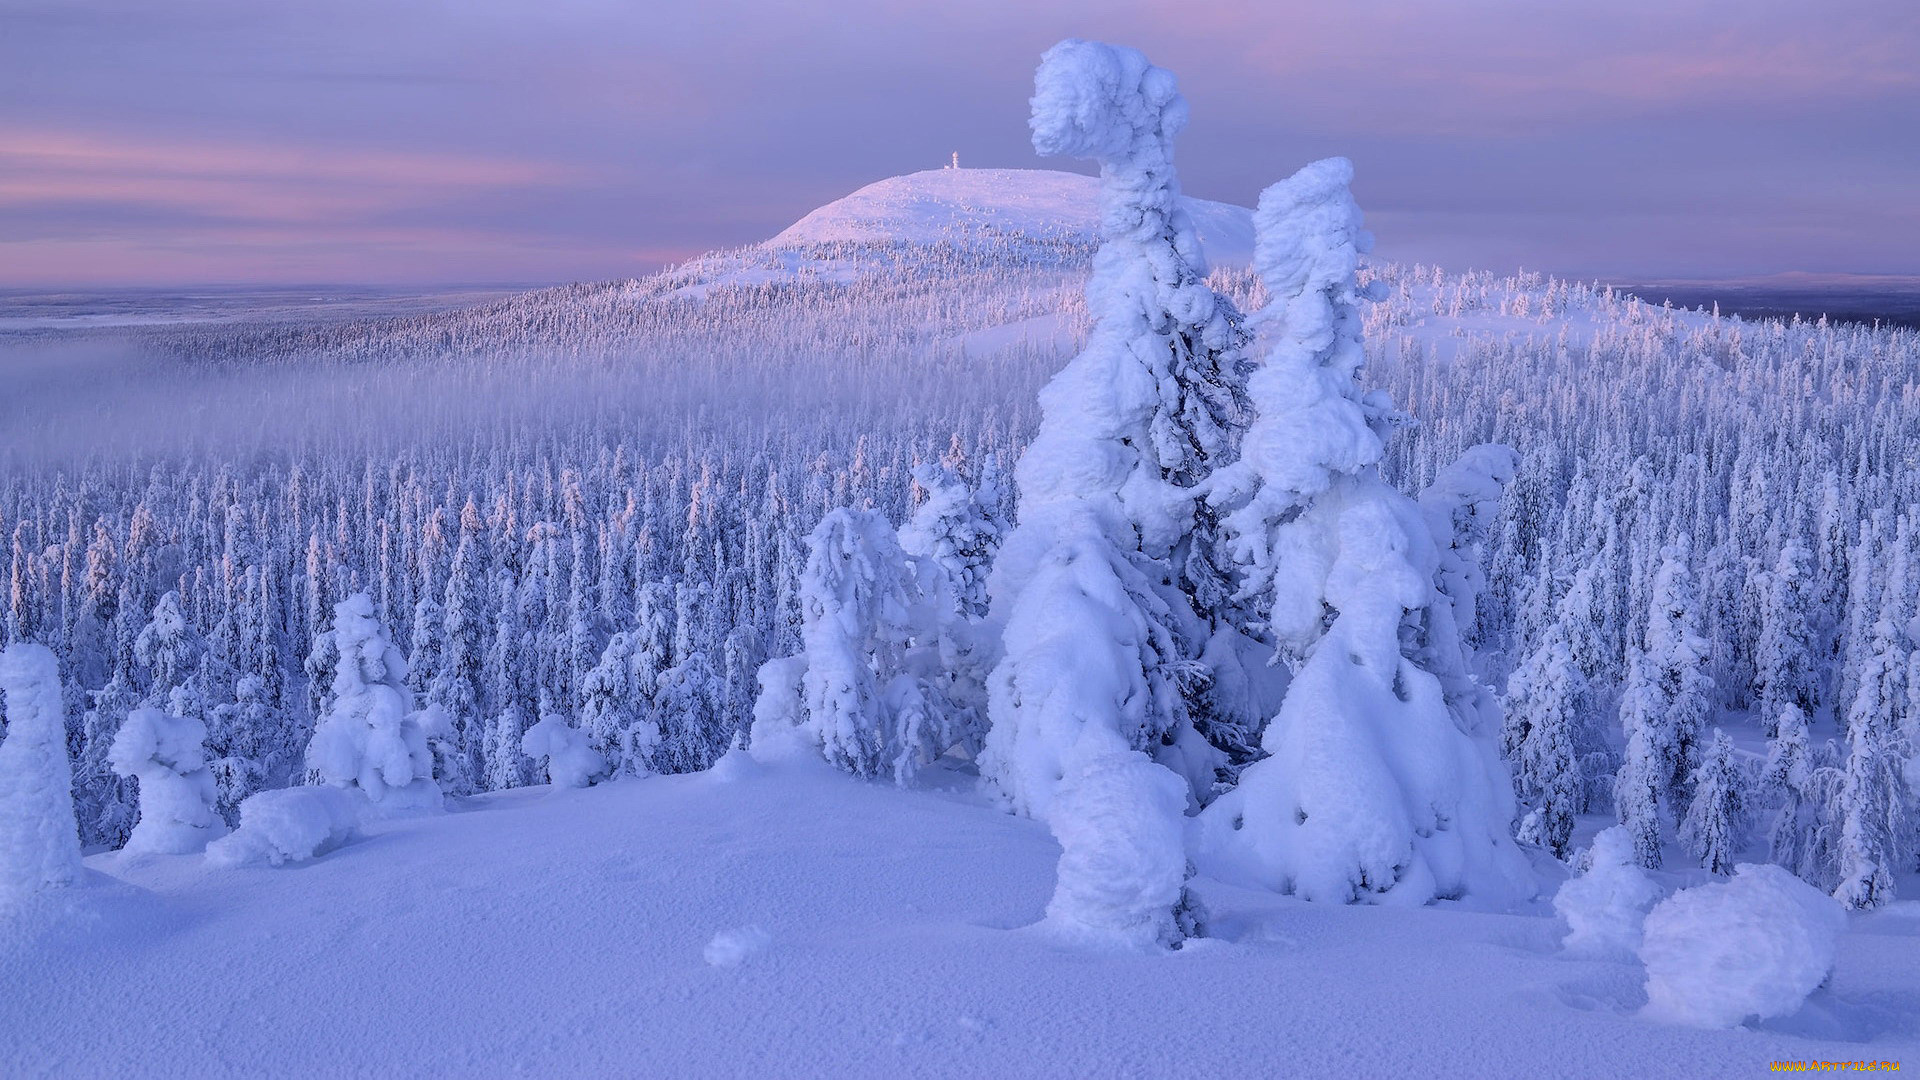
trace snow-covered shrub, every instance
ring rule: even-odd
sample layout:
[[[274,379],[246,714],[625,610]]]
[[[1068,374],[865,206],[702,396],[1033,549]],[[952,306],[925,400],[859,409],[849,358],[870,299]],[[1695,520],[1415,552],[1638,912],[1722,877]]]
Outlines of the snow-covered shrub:
[[[156,708],[134,709],[121,725],[112,745],[111,764],[118,774],[138,779],[140,816],[123,850],[136,854],[181,854],[197,852],[227,832],[226,824],[216,811],[217,784],[205,758],[206,727],[198,718],[172,716]]]
[[[308,860],[335,849],[354,837],[370,805],[358,789],[330,786],[304,786],[258,792],[240,803],[241,825],[230,834],[208,844],[205,853],[210,864],[224,868],[265,863],[274,866]]]
[[[1249,383],[1256,414],[1239,462],[1217,474],[1208,499],[1222,509],[1249,590],[1267,598],[1270,629],[1282,651],[1301,664],[1261,742],[1269,756],[1245,769],[1236,787],[1202,813],[1197,856],[1203,869],[1314,900],[1417,902],[1467,895],[1496,906],[1532,895],[1531,872],[1507,833],[1513,817],[1512,783],[1499,756],[1491,713],[1474,696],[1448,701],[1447,686],[1471,687],[1469,660],[1454,624],[1455,600],[1440,588],[1467,586],[1457,567],[1446,579],[1433,528],[1418,505],[1380,480],[1383,434],[1401,422],[1382,394],[1362,392],[1359,258],[1372,244],[1348,188],[1353,168],[1342,158],[1312,164],[1263,193],[1256,216],[1256,262],[1272,301],[1265,317],[1280,328],[1276,345]],[[1456,539],[1449,511],[1445,541]]]
[[[375,619],[370,597],[358,592],[336,606],[331,638],[337,655],[327,708],[317,723],[307,751],[307,763],[331,786],[359,788],[373,804],[384,809],[432,808],[441,804],[441,793],[433,778],[434,758],[419,714],[410,711],[404,660]]]
[[[1606,959],[1633,958],[1640,948],[1645,916],[1660,899],[1663,892],[1638,863],[1631,834],[1621,825],[1600,831],[1585,854],[1586,867],[1582,873],[1565,881],[1552,899],[1555,913],[1569,928],[1562,944],[1569,954]]]
[[[544,759],[544,767],[552,784],[561,787],[586,787],[608,775],[608,765],[605,758],[594,749],[587,734],[570,725],[557,713],[548,712],[523,735],[522,750],[528,756],[537,760]]]
[[[1836,943],[1848,920],[1840,905],[1778,866],[1741,864],[1731,879],[1680,891],[1659,904],[1647,916],[1639,955],[1646,967],[1648,1002],[1642,1014],[1652,1019],[1701,1027],[1728,1028],[1755,1018],[1763,1020],[1792,1014],[1827,978],[1835,961]]]
[[[1055,890],[1047,910],[1047,923],[1061,929],[1135,947],[1175,946],[1187,935],[1177,918],[1188,870],[1183,834],[1186,791],[1178,777],[1137,750],[1108,749],[1077,752],[1054,795],[1046,821],[1062,849]]]
[[[767,660],[756,672],[758,694],[754,702],[750,741],[751,752],[756,760],[771,762],[813,750],[802,726],[805,720],[804,681],[807,659],[804,653]]]
[[[69,887],[79,882],[83,870],[71,791],[71,769],[67,750],[58,666],[51,651],[37,644],[19,643],[0,651],[0,696],[4,697],[7,725],[5,739],[0,741],[0,907],[10,906],[43,889]]]

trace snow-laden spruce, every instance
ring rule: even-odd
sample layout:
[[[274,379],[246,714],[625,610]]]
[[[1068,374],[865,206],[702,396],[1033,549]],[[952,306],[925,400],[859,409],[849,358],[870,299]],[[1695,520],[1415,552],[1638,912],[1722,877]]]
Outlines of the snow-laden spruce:
[[[953,748],[977,746],[977,705],[967,699],[978,678],[960,680],[966,648],[953,645],[956,636],[968,639],[944,569],[935,559],[910,557],[902,550],[894,529],[879,512],[841,508],[830,511],[813,532],[800,585],[802,653],[761,665],[752,739],[769,753],[799,737],[835,766],[862,777],[888,776],[903,786],[926,764]]]
[[[159,709],[145,708],[132,711],[121,725],[111,748],[112,766],[118,774],[138,779],[140,816],[123,850],[136,854],[182,854],[202,851],[209,842],[227,834],[227,824],[216,811],[217,786],[205,755],[206,726],[196,718],[170,715]]]
[[[38,644],[18,643],[0,651],[0,698],[4,699],[7,723],[5,738],[0,743],[0,910],[19,904],[42,890],[69,887],[81,882],[83,869],[71,791],[71,770],[67,749],[58,665],[51,651]]]
[[[1177,200],[1171,146],[1188,113],[1171,73],[1153,66],[1136,50],[1070,39],[1047,51],[1036,74],[1030,127],[1037,152],[1090,158],[1101,163],[1102,242],[1086,292],[1094,324],[1086,345],[1040,392],[1042,423],[1015,469],[1020,509],[990,577],[992,620],[1001,630],[1001,659],[989,682],[990,729],[980,760],[982,775],[1013,810],[1044,818],[1078,744],[1089,737],[1108,750],[1147,749],[1203,792],[1211,786],[1216,756],[1193,729],[1180,681],[1201,676],[1178,635],[1195,624],[1168,604],[1180,592],[1157,587],[1179,577],[1171,562],[1194,529],[1193,491],[1171,479],[1175,466],[1191,485],[1203,461],[1177,458],[1180,381],[1171,366],[1176,353],[1236,345],[1239,328],[1196,272],[1197,242]],[[1225,449],[1226,441],[1209,437],[1190,446]]]
[[[1707,671],[1710,655],[1707,641],[1699,634],[1699,598],[1688,562],[1689,542],[1685,538],[1663,550],[1652,584],[1644,647],[1635,657],[1620,705],[1620,720],[1626,736],[1625,759],[1617,776],[1614,796],[1620,822],[1633,834],[1641,864],[1654,869],[1661,865],[1662,818],[1681,819],[1692,802],[1694,773],[1701,757],[1702,728],[1709,716],[1714,683]]]
[[[1208,649],[1210,637],[1233,634],[1230,597],[1212,511],[1196,502],[1200,484],[1233,453],[1243,406],[1244,332],[1236,311],[1206,286],[1192,223],[1179,206],[1172,145],[1188,114],[1173,77],[1135,50],[1068,40],[1049,50],[1036,74],[1030,127],[1037,152],[1094,159],[1101,165],[1102,241],[1085,294],[1093,325],[1085,347],[1042,389],[1040,426],[1015,471],[1020,498],[1018,524],[1002,548],[990,586],[993,620],[1008,628],[983,770],[1014,808],[1041,814],[1073,736],[1044,719],[1051,690],[1011,684],[1052,678],[1047,662],[1021,656],[1011,628],[1028,604],[1060,609],[1045,583],[1090,576],[1113,577],[1087,618],[1105,634],[1112,623],[1124,637],[1088,648],[1116,647],[1132,655],[1119,666],[1142,670],[1146,697],[1121,689],[1127,715],[1102,722],[1186,777],[1196,796],[1208,797],[1225,754],[1207,745],[1244,746],[1250,710],[1215,696],[1204,657],[1221,664],[1237,664],[1234,648]],[[1113,713],[1111,684],[1085,686],[1091,711]],[[1092,560],[1063,575],[1062,561]]]
[[[1558,622],[1550,625],[1540,644],[1509,677],[1505,704],[1503,748],[1513,768],[1516,788],[1528,805],[1520,835],[1523,840],[1544,845],[1555,857],[1566,858],[1576,815],[1582,808],[1581,779],[1576,751],[1582,704],[1590,691]]]
[[[1835,961],[1836,941],[1848,922],[1840,905],[1778,866],[1742,864],[1732,878],[1680,891],[1656,906],[1647,916],[1639,955],[1646,967],[1648,1001],[1641,1015],[1666,1022],[1713,1028],[1730,1028],[1755,1018],[1763,1020],[1790,1015],[1828,978]]]
[[[1209,872],[1316,900],[1412,903],[1468,896],[1498,906],[1532,895],[1531,872],[1508,835],[1514,811],[1511,781],[1494,745],[1499,731],[1473,683],[1449,589],[1467,591],[1455,557],[1442,560],[1439,544],[1457,552],[1453,507],[1482,503],[1512,460],[1464,466],[1460,475],[1484,474],[1484,484],[1457,484],[1463,494],[1432,500],[1435,521],[1378,476],[1384,434],[1403,420],[1381,393],[1362,391],[1359,258],[1372,245],[1349,190],[1353,168],[1342,158],[1312,164],[1263,193],[1256,216],[1256,264],[1272,299],[1262,318],[1276,327],[1276,344],[1249,383],[1255,414],[1239,463],[1216,474],[1208,499],[1223,509],[1248,595],[1262,597],[1281,654],[1300,663],[1282,705],[1261,738],[1267,757],[1245,769],[1238,786],[1201,814],[1196,859]]]
[[[439,807],[442,797],[433,775],[434,760],[421,714],[410,709],[403,655],[389,641],[374,615],[372,600],[364,593],[356,593],[336,606],[331,636],[336,658],[330,688],[330,699],[317,724],[307,752],[307,763],[328,786],[357,789],[375,806],[389,810]]]

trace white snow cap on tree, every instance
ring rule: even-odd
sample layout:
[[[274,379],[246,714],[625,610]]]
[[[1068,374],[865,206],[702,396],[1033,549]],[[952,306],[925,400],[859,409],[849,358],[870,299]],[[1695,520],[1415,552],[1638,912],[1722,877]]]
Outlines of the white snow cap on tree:
[[[138,778],[140,818],[122,850],[136,854],[181,854],[198,852],[228,831],[225,822],[216,811],[217,785],[205,757],[206,726],[198,718],[173,716],[155,708],[134,709],[122,724],[112,744],[110,760],[116,774]]]
[[[1742,864],[1731,879],[1680,891],[1654,908],[1646,919],[1640,956],[1646,967],[1648,1001],[1642,1015],[1652,1019],[1707,1028],[1730,1028],[1754,1018],[1767,1019],[1791,1015],[1826,980],[1834,964],[1837,939],[1848,923],[1841,905],[1778,866]]]
[[[0,695],[4,695],[8,728],[0,747],[0,907],[12,905],[41,890],[72,886],[80,881],[83,870],[73,802],[58,665],[51,651],[37,644],[19,643],[0,651]]]
[[[318,722],[307,751],[307,763],[331,786],[359,788],[377,806],[392,809],[438,807],[442,796],[433,778],[433,755],[418,715],[409,711],[405,661],[375,619],[371,600],[364,592],[354,594],[336,606],[332,635],[338,658],[331,686],[333,701]]]
[[[590,737],[584,732],[571,726],[558,713],[548,712],[522,736],[522,750],[529,757],[545,760],[545,767],[551,783],[557,787],[586,787],[607,775],[608,766],[605,758],[592,747]]]
[[[1224,509],[1250,590],[1272,590],[1270,626],[1284,654],[1304,659],[1263,738],[1268,757],[1247,767],[1237,788],[1216,800],[1201,816],[1196,856],[1203,870],[1315,900],[1414,903],[1467,896],[1496,907],[1529,897],[1535,889],[1525,860],[1509,837],[1514,791],[1488,723],[1448,700],[1446,682],[1467,680],[1468,662],[1452,622],[1454,604],[1438,587],[1442,562],[1422,509],[1377,476],[1382,431],[1398,420],[1383,397],[1361,392],[1358,257],[1370,243],[1347,187],[1352,167],[1340,158],[1309,166],[1264,193],[1256,217],[1256,261],[1273,301],[1262,317],[1279,325],[1279,342],[1249,383],[1257,415],[1237,465],[1218,474],[1211,498]]]

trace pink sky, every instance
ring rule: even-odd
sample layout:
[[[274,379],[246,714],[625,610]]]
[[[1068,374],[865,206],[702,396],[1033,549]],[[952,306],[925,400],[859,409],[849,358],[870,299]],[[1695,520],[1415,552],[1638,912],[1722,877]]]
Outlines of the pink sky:
[[[1569,4],[1526,2],[1005,2],[938,6],[889,0],[723,0],[695,5],[609,0],[401,5],[372,0],[65,2],[0,8],[0,286],[215,282],[539,281],[633,275],[704,250],[763,239],[816,205],[880,177],[938,165],[955,149],[968,164],[1042,167],[1025,142],[1025,100],[1036,55],[1069,34],[1132,43],[1180,75],[1194,117],[1179,149],[1188,192],[1243,203],[1308,159],[1341,152],[1357,162],[1356,190],[1387,255],[1452,265],[1621,277],[1747,276],[1782,272],[1920,274],[1920,6],[1906,0]]]

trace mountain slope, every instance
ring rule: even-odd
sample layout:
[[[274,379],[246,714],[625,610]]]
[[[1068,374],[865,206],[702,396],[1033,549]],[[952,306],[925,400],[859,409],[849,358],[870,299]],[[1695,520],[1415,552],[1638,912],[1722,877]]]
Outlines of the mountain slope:
[[[772,250],[843,244],[877,245],[881,244],[995,246],[1016,239],[1089,247],[1099,244],[1098,178],[1049,170],[987,169],[962,168],[925,171],[881,180],[818,208],[761,246]],[[1251,211],[1239,206],[1187,197],[1183,199],[1211,265],[1245,267],[1251,262],[1253,239]]]

